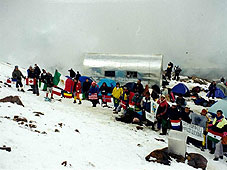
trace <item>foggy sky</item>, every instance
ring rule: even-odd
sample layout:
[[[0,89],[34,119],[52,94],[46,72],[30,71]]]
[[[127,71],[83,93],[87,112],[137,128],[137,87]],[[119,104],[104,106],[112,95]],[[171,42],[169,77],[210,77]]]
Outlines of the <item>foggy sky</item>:
[[[227,50],[227,0],[117,0],[12,0],[0,0],[0,60],[26,67],[37,63],[43,67],[50,69],[56,67],[60,70],[66,73],[68,68],[81,69],[83,57],[86,52],[115,53],[138,54],[164,54],[164,69],[169,60],[180,66],[189,73],[200,74],[204,76],[204,70],[211,76],[220,76],[220,74],[214,74],[210,72],[214,70],[220,73],[227,72],[226,62]]]

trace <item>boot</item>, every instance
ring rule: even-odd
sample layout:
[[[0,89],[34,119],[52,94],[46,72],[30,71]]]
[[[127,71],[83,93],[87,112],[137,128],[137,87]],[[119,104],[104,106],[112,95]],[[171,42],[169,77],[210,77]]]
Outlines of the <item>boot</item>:
[[[25,92],[23,88],[20,89],[22,90],[20,91]]]
[[[76,101],[76,100],[74,100],[73,102],[75,105]]]
[[[82,102],[80,100],[78,104],[82,104]]]

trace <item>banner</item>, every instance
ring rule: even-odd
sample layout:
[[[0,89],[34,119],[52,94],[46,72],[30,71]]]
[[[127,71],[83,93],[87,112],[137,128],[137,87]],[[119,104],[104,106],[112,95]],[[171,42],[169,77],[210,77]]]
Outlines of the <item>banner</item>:
[[[187,132],[188,136],[199,141],[204,141],[203,132],[203,127],[198,126],[193,124],[190,124],[184,121],[182,121],[183,131],[183,132]]]
[[[111,96],[106,95],[102,95],[102,98],[103,102],[111,102]]]
[[[97,93],[91,93],[89,96],[89,100],[98,100]]]
[[[147,112],[148,111],[145,111],[146,119],[152,122],[155,122],[156,118],[155,119],[155,114]]]

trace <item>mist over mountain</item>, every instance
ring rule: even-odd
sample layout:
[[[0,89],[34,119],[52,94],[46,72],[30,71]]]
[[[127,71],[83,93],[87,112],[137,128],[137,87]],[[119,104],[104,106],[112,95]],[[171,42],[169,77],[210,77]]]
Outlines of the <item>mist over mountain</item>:
[[[217,1],[209,0],[139,0],[83,0],[41,0],[37,1],[33,0],[19,0],[15,1],[11,0],[0,0],[0,56],[1,60],[25,67],[37,63],[42,67],[53,70],[56,67],[64,73],[71,67],[77,70],[82,70],[82,63],[84,54],[88,52],[109,53],[146,54],[164,54],[164,70],[169,61],[181,66],[184,70],[184,74],[193,74],[208,78],[218,78],[223,75],[227,78],[227,63],[226,59],[227,49],[227,36],[226,32],[227,28],[227,0],[221,0]]]

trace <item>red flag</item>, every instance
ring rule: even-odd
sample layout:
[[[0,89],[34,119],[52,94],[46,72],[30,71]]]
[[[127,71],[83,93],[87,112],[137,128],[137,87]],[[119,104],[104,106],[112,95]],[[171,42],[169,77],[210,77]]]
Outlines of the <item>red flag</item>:
[[[92,100],[97,100],[98,98],[97,93],[93,93],[89,95],[89,99]]]
[[[35,85],[36,83],[36,79],[34,78],[26,78],[26,85]]]
[[[102,98],[103,102],[111,102],[111,96],[106,95],[102,95]]]

